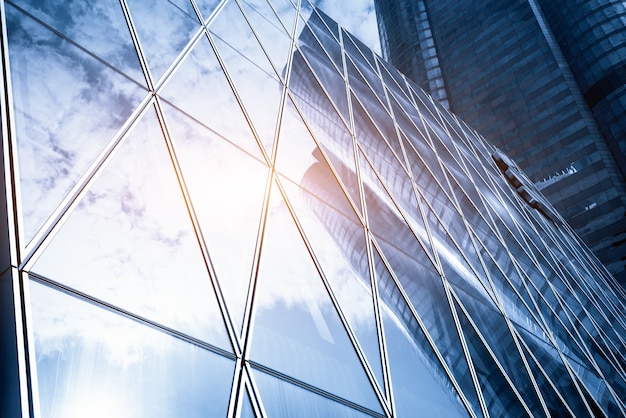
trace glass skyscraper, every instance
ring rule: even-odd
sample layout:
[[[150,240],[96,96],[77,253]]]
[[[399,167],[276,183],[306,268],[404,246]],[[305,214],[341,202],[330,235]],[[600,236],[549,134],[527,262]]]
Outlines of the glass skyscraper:
[[[449,109],[513,158],[620,282],[626,286],[626,4],[619,0],[592,0],[588,1],[546,0],[477,1],[471,0],[375,0],[383,53],[385,58]]]
[[[317,416],[375,417],[626,416],[626,294],[515,162],[312,5],[289,0],[19,1],[2,1],[2,202],[0,306],[1,310],[1,417],[268,417]]]

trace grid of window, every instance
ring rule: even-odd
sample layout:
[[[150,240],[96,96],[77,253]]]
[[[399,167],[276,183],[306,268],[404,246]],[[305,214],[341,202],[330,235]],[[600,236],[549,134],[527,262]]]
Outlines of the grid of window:
[[[23,417],[321,416],[371,417],[438,416],[617,416],[626,414],[626,324],[624,291],[577,238],[517,165],[314,6],[289,0],[122,0],[117,2],[5,0],[2,6],[4,92],[3,137],[8,233],[11,260],[6,262],[0,296],[5,299],[7,276],[15,285],[15,324]]]
[[[449,108],[517,162],[533,181],[542,186],[542,192],[622,284],[626,285],[626,173],[625,141],[626,111],[623,104],[626,46],[624,42],[626,7],[620,0],[567,1],[513,0],[505,2],[463,0],[445,1],[398,1],[376,0],[379,25],[388,32],[382,47],[391,63],[436,98],[431,84],[443,80]],[[426,71],[429,47],[420,43],[423,36],[433,37],[441,78]],[[429,23],[427,30],[414,23],[415,17],[402,12],[422,4]],[[565,177],[557,175],[571,168],[570,175]]]

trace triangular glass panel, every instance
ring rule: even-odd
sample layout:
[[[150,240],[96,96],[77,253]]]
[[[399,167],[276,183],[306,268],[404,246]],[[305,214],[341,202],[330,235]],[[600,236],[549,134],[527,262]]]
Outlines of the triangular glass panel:
[[[405,171],[405,161],[393,120],[389,114],[381,107],[379,102],[375,103],[367,103],[373,108],[376,119],[375,123],[370,117],[373,113],[368,114],[363,107],[363,102],[359,100],[368,99],[365,97],[358,98],[352,93],[352,105],[355,128],[355,132],[357,139],[365,153],[371,158],[375,166],[380,172],[385,173],[389,171],[393,173],[397,172],[400,168]]]
[[[380,243],[385,257],[419,319],[418,322],[395,282],[391,274],[376,248],[373,253],[381,304],[381,312],[386,311],[394,321],[415,343],[423,359],[427,359],[432,370],[438,380],[451,391],[453,390],[447,374],[432,354],[430,346],[423,334],[427,333],[441,355],[442,359],[477,416],[482,416],[477,395],[452,313],[440,278],[431,267],[421,265],[397,247],[392,247],[381,240]]]
[[[572,415],[578,417],[589,417],[587,409],[563,363],[557,352],[553,348],[541,343],[535,337],[525,334],[525,330],[521,330],[520,337],[525,341],[524,348],[524,352],[530,367],[534,374],[543,397],[549,411],[555,416],[571,416],[567,411],[571,411]],[[564,408],[564,403],[566,404],[568,409]]]
[[[314,13],[310,16],[310,20],[314,20],[320,23],[316,23],[316,26],[324,25],[324,31],[330,34],[334,37],[336,43],[339,43],[339,28],[337,23],[321,10],[318,8],[314,8]]]
[[[292,384],[287,381],[253,369],[253,373],[266,413],[271,417],[296,417],[300,416],[362,418],[382,415],[373,411],[355,409],[337,400]]]
[[[376,57],[382,76],[386,86],[392,91],[396,92],[398,90],[402,92],[406,98],[411,98],[411,92],[406,83],[402,75],[398,70],[394,68],[388,63],[379,57]]]
[[[269,2],[271,6],[274,10],[286,31],[290,36],[293,34],[295,21],[296,17],[296,8],[292,2],[288,0],[273,0]]]
[[[291,179],[291,181],[302,186],[310,192],[326,200],[328,194],[332,200],[335,191],[339,186],[326,161],[294,106],[290,98],[288,99],[282,122],[279,140],[279,148],[277,152],[276,170]],[[360,211],[360,200],[359,189],[354,171],[345,166],[354,158],[350,153],[351,143],[343,144],[339,147],[334,143],[335,137],[324,136],[317,139],[322,147],[326,152],[341,181],[349,194],[356,209]],[[339,209],[352,216],[351,205],[342,199]],[[331,183],[322,185],[317,179],[318,173]],[[342,157],[349,161],[346,163],[334,154],[339,153],[337,147],[341,150]],[[348,141],[351,139],[348,135],[344,140]],[[338,189],[336,193],[343,193]]]
[[[220,3],[220,0],[195,0],[199,10],[202,17],[205,22],[215,11],[217,7]]]
[[[367,250],[363,226],[349,206],[348,202],[329,170],[321,167],[319,163],[305,173],[306,190],[298,187],[287,181],[283,182],[287,193],[314,253],[361,347],[376,378],[380,388],[384,388],[375,314],[372,297]]]
[[[65,0],[49,0],[44,2],[33,0],[19,1],[20,6],[46,25],[50,26],[81,47],[107,62],[116,70],[130,77],[143,87],[145,82],[139,61],[119,2],[85,2],[70,8]],[[106,37],[107,42],[101,42],[102,36]],[[9,32],[12,24],[9,21]]]
[[[267,154],[271,156],[274,145],[274,140],[283,90],[283,85],[275,78],[275,74],[271,75],[227,44],[216,37],[215,41],[219,53],[225,64],[226,70],[229,74],[236,90],[260,140],[263,144]]]
[[[338,74],[343,78],[343,54],[342,49],[338,41],[329,33],[327,28],[316,13],[312,13],[309,19],[305,21],[300,17],[300,30],[297,36],[297,43],[303,52],[309,60],[324,61],[328,67],[334,66]]]
[[[422,416],[459,418],[468,416],[467,411],[421,330],[413,319],[407,328],[405,318],[398,318],[389,307],[384,305],[381,314],[384,326],[391,379],[396,412],[398,417],[411,417],[418,411]]]
[[[432,202],[436,207],[430,206],[430,202],[423,200],[422,206],[433,242],[446,279],[453,288],[461,289],[488,303],[492,303],[493,296],[491,287],[478,260],[472,243],[460,216],[453,211],[445,210],[446,206],[438,202]],[[459,243],[451,238],[449,229],[457,228],[456,232],[463,241]],[[450,215],[444,219],[440,219],[436,214],[441,213]],[[476,265],[472,265],[467,261],[466,254],[472,258]],[[464,236],[460,231],[466,231]]]
[[[298,104],[302,101],[301,106],[310,106],[315,102],[318,113],[322,109],[335,124],[349,126],[350,119],[348,105],[347,93],[345,81],[341,75],[333,66],[329,65],[329,59],[313,37],[302,37],[300,48],[294,52],[289,83],[290,90],[296,94]],[[304,36],[308,32],[303,32]],[[333,112],[333,108],[337,113]]]
[[[149,111],[143,118],[88,191],[33,266],[32,271],[147,319],[187,334],[230,351],[230,345],[203,257],[199,247],[155,113]]]
[[[366,103],[366,107],[370,113],[378,115],[380,113],[375,111],[376,107],[388,109],[388,102],[380,79],[374,71],[366,62],[362,62],[357,59],[364,60],[360,54],[355,57],[346,54],[346,67],[351,88],[362,102]],[[378,116],[376,120],[378,123]]]
[[[344,30],[342,34],[343,36],[344,46],[348,55],[355,61],[365,76],[373,87],[377,87],[381,82],[377,71],[373,53],[371,49],[365,45],[349,33]],[[367,63],[367,67],[360,67],[365,62]],[[370,75],[376,79],[370,79]],[[369,72],[369,74],[365,72]]]
[[[71,296],[66,293],[31,280],[28,284],[29,289],[35,364],[30,365],[37,373],[39,409],[36,413],[46,417],[126,417],[149,418],[226,416],[235,361],[172,336],[89,301]]]
[[[219,40],[218,48],[222,57],[226,62],[226,67],[230,69],[231,73],[239,71],[240,62],[247,61],[247,66],[253,65],[259,67],[259,69],[271,76],[278,79],[277,74],[285,65],[288,57],[288,51],[283,55],[281,63],[277,63],[276,70],[271,64],[245,18],[241,10],[235,1],[229,1],[221,11],[217,18],[210,24],[209,29],[214,39]],[[221,47],[222,43],[228,45],[230,48]],[[275,40],[280,43],[280,38]],[[263,0],[262,3],[268,4]],[[287,37],[283,36],[287,41]]]
[[[482,336],[490,341],[484,342],[456,300],[455,307],[476,372],[486,406],[490,414],[494,416],[543,416],[543,410],[536,392],[519,356],[514,342],[502,317],[498,312],[485,309],[481,312],[474,312],[474,319],[490,329],[483,329]],[[509,382],[494,358],[494,354],[498,360],[506,361],[505,366],[508,372]],[[525,405],[520,401],[520,397],[524,400]],[[484,344],[489,344],[487,349]]]
[[[96,157],[125,122],[147,92],[138,85],[33,21],[7,4],[6,14],[13,97],[15,125],[12,133],[16,141],[22,206],[22,226],[25,237],[24,242],[28,242],[66,196]],[[98,80],[96,88],[90,81],[94,79]]]
[[[389,189],[382,184],[363,154],[360,153],[360,159],[361,174],[368,216],[369,227],[373,234],[380,238],[385,242],[402,249],[403,254],[409,255],[416,261],[432,267],[435,263],[430,242],[410,180],[403,171],[396,167],[400,173],[390,173],[391,169],[387,169],[387,176],[394,190],[393,197],[388,193]],[[403,209],[404,215],[399,211],[399,207]],[[396,197],[402,200],[397,201]]]
[[[250,360],[258,363],[337,396],[378,412],[382,412],[380,404],[334,305],[315,266],[278,188],[273,186],[259,266],[254,303],[254,327],[250,344]]]
[[[276,16],[265,0],[253,0],[240,2],[252,27],[256,33],[263,48],[269,56],[274,66],[276,73],[284,77],[287,63],[289,58],[291,46],[291,40]],[[229,25],[229,30],[233,29]]]
[[[197,44],[159,95],[194,119],[224,138],[242,148],[259,159],[263,158],[258,145],[251,132],[248,124],[218,61],[208,41],[203,38]]]
[[[238,410],[240,411],[239,418],[256,418],[249,393],[247,386],[244,386],[243,390],[243,396],[241,397],[239,406]]]
[[[247,296],[263,201],[268,172],[267,167],[230,143],[176,109],[168,105],[163,105],[174,145],[190,195],[192,204],[198,217],[201,231],[209,251],[209,255],[228,306],[231,318],[235,323],[236,329],[241,329],[245,304]]]
[[[146,0],[127,0],[128,6],[153,79],[155,85],[164,73],[172,64],[181,53],[196,31],[200,29],[200,22],[190,2],[179,2],[182,4],[175,4],[170,1]]]
[[[318,162],[326,166],[324,157],[317,147],[318,143],[325,153],[330,162],[360,214],[361,204],[359,187],[354,162],[354,150],[352,136],[342,123],[331,119],[337,113],[331,112],[322,112],[308,102],[300,102],[296,97],[296,102],[305,106],[301,110],[308,125],[304,125],[293,102],[289,98],[286,103],[286,110],[283,116],[283,126],[281,136],[281,142],[280,159],[278,163],[279,170],[288,175],[296,182],[300,183],[303,170]],[[307,161],[307,165],[296,167],[293,163],[291,154],[302,155],[304,151],[308,154],[298,159],[303,162]],[[317,143],[313,141],[307,127],[312,131]]]

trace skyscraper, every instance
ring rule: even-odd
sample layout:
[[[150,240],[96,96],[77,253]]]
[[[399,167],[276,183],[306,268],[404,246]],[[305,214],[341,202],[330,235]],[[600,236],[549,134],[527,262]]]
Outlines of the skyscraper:
[[[383,55],[400,70],[514,159],[621,283],[626,285],[626,75],[626,4],[618,0],[569,1],[517,0],[502,2],[484,1],[376,0]]]
[[[81,2],[2,2],[3,152],[2,280],[0,284],[2,393],[1,416],[72,417],[341,416],[351,417],[458,416],[624,416],[626,319],[624,292],[514,162],[317,9],[304,2],[274,0]]]

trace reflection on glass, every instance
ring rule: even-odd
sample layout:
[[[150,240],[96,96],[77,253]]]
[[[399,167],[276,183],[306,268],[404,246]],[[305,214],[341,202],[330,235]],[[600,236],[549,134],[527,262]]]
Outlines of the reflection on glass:
[[[17,2],[20,8],[24,9],[71,40],[108,63],[120,71],[128,75],[138,82],[144,84],[144,79],[139,62],[119,1],[115,0],[103,0],[96,2],[85,0],[22,0]]]
[[[226,349],[230,347],[208,274],[165,144],[155,113],[149,111],[107,166],[33,267],[32,271],[122,308]]]
[[[243,399],[241,399],[240,404],[241,414],[240,412],[239,418],[255,418],[255,414],[252,406],[249,394],[247,389],[245,389]]]
[[[427,355],[427,349],[418,346],[414,335],[409,334],[398,318],[386,309],[381,312],[383,320],[389,360],[390,371],[393,382],[393,390],[397,414],[399,418],[414,416],[415,411],[420,411],[420,415],[432,417],[467,417],[468,413],[457,399],[451,399],[450,393],[441,387],[445,385],[441,376],[433,376],[429,362],[437,361],[433,354]]]
[[[268,154],[271,155],[278,121],[279,109],[281,105],[282,84],[275,78],[275,74],[269,74],[229,45],[216,37],[216,44],[220,54],[225,63],[226,70],[229,74],[255,129]]]
[[[285,417],[307,416],[314,417],[334,417],[357,418],[372,417],[370,415],[294,385],[256,370],[253,371],[264,406],[268,416]],[[376,416],[385,416],[377,414]]]
[[[243,314],[247,296],[257,238],[268,171],[267,167],[171,106],[163,105],[175,148],[191,198],[221,289],[224,294],[231,316],[237,328],[241,328]]]
[[[38,387],[41,418],[110,418],[167,418],[177,416],[195,418],[226,415],[234,365],[233,361],[177,339],[32,281],[30,287]]]
[[[162,91],[160,96],[205,126],[258,158],[262,160],[262,155],[230,86],[209,43],[205,38],[201,38]]]
[[[24,232],[26,241],[30,240],[108,141],[127,119],[145,92],[135,84],[7,4],[6,10],[9,50],[11,61],[15,124],[14,134],[17,139],[17,151],[19,162]]]
[[[272,193],[260,262],[255,300],[255,314],[250,359],[375,411],[382,411],[371,385],[308,252],[280,195],[279,190],[275,187]]]
[[[284,68],[289,57],[291,45],[291,40],[287,34],[287,32],[271,9],[268,3],[264,0],[249,0],[247,1],[242,1],[241,4],[252,27],[259,39],[264,50],[268,54],[276,72],[284,77]],[[246,49],[237,48],[245,52]]]
[[[381,359],[379,349],[375,314],[369,277],[364,230],[362,224],[358,222],[353,211],[351,216],[345,213],[350,210],[346,200],[342,209],[330,205],[330,200],[336,205],[336,199],[324,200],[327,192],[336,192],[338,186],[332,184],[335,180],[320,168],[320,164],[316,164],[308,170],[304,180],[304,186],[314,187],[313,191],[296,187],[290,183],[284,182],[288,197],[296,212],[314,252],[340,306],[364,353],[381,389],[384,381],[382,376]],[[356,272],[343,251],[350,247],[350,255],[359,260],[354,263],[360,268]],[[340,236],[344,248],[339,247],[333,236]],[[319,218],[332,220],[320,228]]]
[[[200,22],[190,2],[186,1],[173,2],[164,0],[127,0],[128,6],[139,37],[139,41],[145,54],[155,85],[167,68],[172,64],[196,31],[200,28]]]

